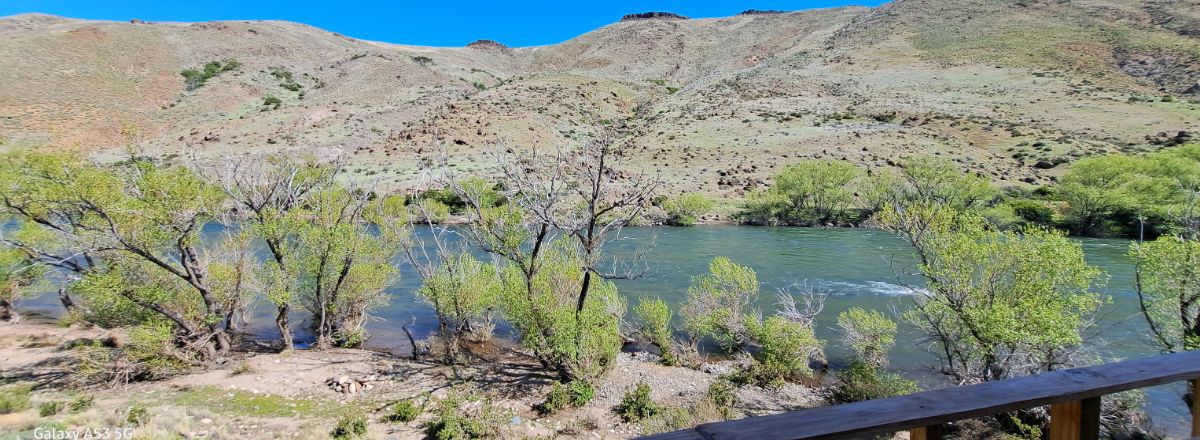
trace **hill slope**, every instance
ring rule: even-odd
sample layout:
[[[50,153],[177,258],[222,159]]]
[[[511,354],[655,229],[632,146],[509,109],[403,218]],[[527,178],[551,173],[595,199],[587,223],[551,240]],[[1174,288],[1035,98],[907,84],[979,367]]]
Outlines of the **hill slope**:
[[[399,187],[415,184],[417,164],[441,145],[450,150],[455,165],[472,171],[483,167],[482,154],[498,142],[517,149],[570,144],[598,127],[619,128],[635,164],[664,174],[670,191],[697,190],[732,197],[768,183],[771,171],[800,158],[836,158],[871,167],[890,166],[908,154],[942,155],[1002,182],[1046,182],[1060,170],[1046,166],[1085,155],[1152,147],[1153,142],[1200,129],[1200,24],[1197,1],[1069,0],[898,0],[877,8],[852,7],[693,20],[666,18],[621,21],[556,45],[525,49],[483,42],[463,48],[428,48],[361,41],[300,24],[269,21],[188,23],[98,22],[31,14],[0,19],[0,148],[50,147],[80,149],[101,157],[115,157],[131,146],[148,154],[210,156],[251,151],[289,151],[351,156],[353,172]],[[229,59],[241,64],[190,89],[180,72]]]

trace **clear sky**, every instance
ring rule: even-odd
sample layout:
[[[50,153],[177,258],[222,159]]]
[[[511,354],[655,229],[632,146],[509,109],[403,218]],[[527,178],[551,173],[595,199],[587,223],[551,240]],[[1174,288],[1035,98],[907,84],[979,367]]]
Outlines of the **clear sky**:
[[[125,21],[134,18],[151,21],[192,21],[258,19],[274,19],[300,22],[361,39],[416,45],[443,46],[461,46],[478,39],[492,39],[513,47],[558,43],[615,21],[628,12],[667,11],[695,18],[731,16],[747,9],[797,10],[848,5],[877,6],[883,0],[747,0],[725,1],[714,0],[676,1],[653,0],[581,2],[566,0],[513,1],[404,1],[348,0],[325,2],[305,0],[210,0],[188,1],[163,0],[0,0],[0,16],[37,12],[77,18]]]

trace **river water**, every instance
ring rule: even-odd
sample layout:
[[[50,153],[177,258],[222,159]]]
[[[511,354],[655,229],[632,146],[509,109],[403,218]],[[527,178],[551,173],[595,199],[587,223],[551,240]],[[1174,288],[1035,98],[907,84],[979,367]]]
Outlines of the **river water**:
[[[656,296],[676,305],[682,301],[693,276],[705,273],[710,259],[722,255],[756,270],[762,289],[758,306],[767,314],[775,309],[775,290],[792,286],[805,286],[828,293],[823,312],[815,320],[817,335],[827,342],[827,355],[835,368],[846,362],[847,352],[837,344],[836,315],[853,306],[879,310],[896,317],[910,306],[915,289],[922,289],[922,279],[915,274],[914,257],[905,243],[888,232],[867,229],[723,226],[626,228],[619,239],[609,244],[607,253],[627,263],[641,249],[647,256],[637,279],[615,281],[632,306],[641,297]],[[1126,254],[1129,244],[1127,240],[1084,238],[1076,240],[1083,246],[1088,262],[1106,272],[1104,283],[1097,285],[1096,290],[1111,298],[1100,310],[1095,327],[1089,332],[1087,346],[1098,360],[1108,361],[1157,354],[1144,321],[1138,313],[1133,284],[1133,266]],[[377,311],[368,328],[372,336],[368,347],[406,352],[409,344],[399,325],[416,319],[412,328],[420,337],[432,331],[435,324],[431,309],[413,294],[421,282],[408,264],[397,261],[402,270],[401,279],[389,289],[391,302]],[[912,327],[901,323],[896,347],[891,354],[890,368],[931,388],[953,385],[933,371],[937,361]],[[1156,427],[1175,437],[1186,437],[1187,411],[1181,400],[1183,386],[1179,384],[1147,389],[1147,408]],[[265,339],[276,335],[268,304],[257,304],[250,330]],[[48,294],[23,302],[22,309],[54,314],[58,306],[53,295]],[[427,237],[431,232],[425,228],[417,233]]]

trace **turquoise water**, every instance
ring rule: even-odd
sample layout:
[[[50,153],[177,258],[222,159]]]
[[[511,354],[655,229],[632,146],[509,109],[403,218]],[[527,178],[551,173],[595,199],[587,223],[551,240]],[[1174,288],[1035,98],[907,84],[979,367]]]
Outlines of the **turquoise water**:
[[[647,252],[643,276],[637,279],[615,281],[632,306],[641,297],[657,296],[675,304],[682,301],[692,277],[706,272],[710,259],[721,255],[754,269],[763,287],[758,306],[767,314],[775,308],[775,290],[798,284],[829,293],[824,310],[816,319],[816,334],[827,342],[827,353],[833,366],[845,363],[846,352],[837,344],[836,314],[852,306],[874,309],[896,316],[910,306],[914,289],[922,288],[922,280],[916,274],[912,252],[903,241],[888,232],[865,229],[785,228],[730,226],[680,228],[660,227],[627,228],[608,248],[607,253],[627,263],[640,248]],[[1088,334],[1088,346],[1099,361],[1157,354],[1157,350],[1148,338],[1146,324],[1138,313],[1132,278],[1133,267],[1126,254],[1129,242],[1123,239],[1079,239],[1089,262],[1107,273],[1106,281],[1096,289],[1112,299],[1101,308],[1096,325]],[[416,318],[415,331],[420,335],[428,334],[436,325],[430,308],[413,295],[420,281],[407,264],[397,261],[402,270],[401,278],[390,290],[391,302],[376,312],[376,319],[369,323],[370,347],[408,352],[408,342],[399,325]],[[891,357],[891,368],[934,388],[951,385],[933,371],[937,361],[911,327],[903,324]],[[1182,386],[1167,386],[1148,389],[1148,408],[1157,427],[1177,436],[1185,436],[1186,409],[1180,400]],[[251,331],[263,337],[276,336],[268,305],[258,303]],[[58,304],[52,294],[24,302],[23,308],[53,313]]]

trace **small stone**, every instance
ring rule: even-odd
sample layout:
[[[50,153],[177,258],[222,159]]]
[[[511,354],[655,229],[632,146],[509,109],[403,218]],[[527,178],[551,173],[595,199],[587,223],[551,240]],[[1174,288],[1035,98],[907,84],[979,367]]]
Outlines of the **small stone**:
[[[202,424],[210,424],[214,421],[212,419],[208,418],[204,418],[200,420],[201,425]]]

